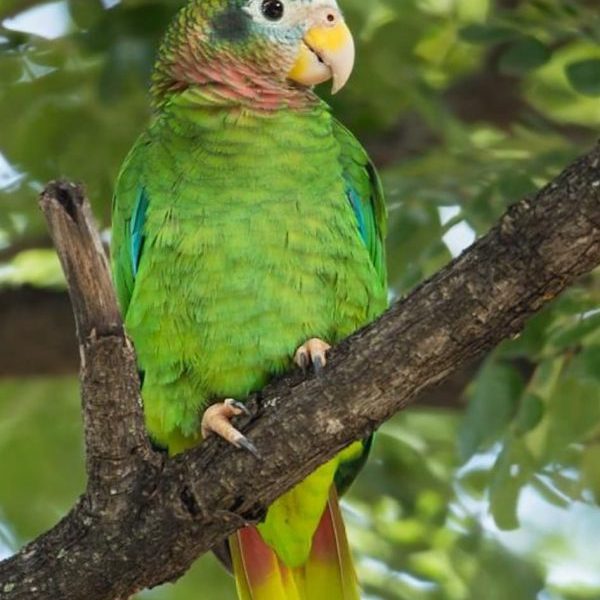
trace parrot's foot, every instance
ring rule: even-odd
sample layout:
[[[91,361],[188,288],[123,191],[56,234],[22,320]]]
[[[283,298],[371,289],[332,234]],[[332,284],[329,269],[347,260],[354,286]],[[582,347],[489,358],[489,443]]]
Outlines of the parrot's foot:
[[[203,438],[207,438],[210,434],[215,433],[238,448],[244,449],[248,451],[258,458],[261,458],[255,446],[239,431],[230,422],[233,417],[243,414],[250,415],[248,408],[242,403],[232,399],[227,399],[220,403],[216,403],[207,408],[203,415],[201,423],[201,433]]]
[[[312,338],[299,347],[296,351],[294,357],[294,362],[305,371],[311,363],[316,374],[320,374],[327,361],[326,356],[327,351],[332,347],[329,344],[317,338]]]

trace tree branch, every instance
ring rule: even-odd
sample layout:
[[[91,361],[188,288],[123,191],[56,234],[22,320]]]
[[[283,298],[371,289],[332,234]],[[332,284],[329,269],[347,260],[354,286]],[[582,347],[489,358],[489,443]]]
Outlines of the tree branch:
[[[527,318],[562,291],[580,275],[600,264],[600,147],[575,162],[535,197],[515,204],[486,236],[371,325],[336,347],[323,377],[302,378],[297,372],[273,383],[250,401],[254,416],[241,421],[241,426],[267,460],[260,461],[213,438],[185,454],[164,461],[150,450],[143,436],[133,354],[114,315],[112,300],[99,302],[79,297],[96,289],[80,282],[95,280],[105,294],[106,266],[96,251],[74,250],[70,244],[95,247],[84,204],[77,189],[63,184],[48,187],[42,201],[52,205],[51,231],[67,268],[73,269],[69,278],[76,315],[85,361],[82,376],[90,484],[86,494],[59,524],[0,565],[0,596],[3,600],[47,598],[104,600],[129,597],[134,591],[179,577],[194,559],[244,523],[258,520],[272,501],[345,446],[366,435],[417,396],[460,367],[521,330]],[[62,193],[74,201],[75,212],[67,213],[72,201],[61,201]],[[94,269],[80,261],[95,260]],[[56,219],[71,220],[67,226]]]
[[[135,488],[139,470],[153,455],[145,432],[134,350],[125,336],[106,256],[88,203],[81,188],[66,182],[50,183],[41,195],[40,203],[67,280],[80,349],[82,394],[88,480],[87,499],[93,512],[117,519],[129,509],[128,493]]]

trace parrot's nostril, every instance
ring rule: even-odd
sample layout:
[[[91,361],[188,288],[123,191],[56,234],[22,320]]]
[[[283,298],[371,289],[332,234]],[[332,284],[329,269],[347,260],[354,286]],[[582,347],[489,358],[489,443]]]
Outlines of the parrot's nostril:
[[[328,22],[333,23],[335,20],[335,15],[332,13],[328,13],[326,18]]]

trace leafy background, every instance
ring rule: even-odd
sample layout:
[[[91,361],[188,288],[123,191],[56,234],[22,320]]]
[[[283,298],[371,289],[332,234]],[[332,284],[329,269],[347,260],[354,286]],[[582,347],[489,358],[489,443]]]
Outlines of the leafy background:
[[[365,598],[420,600],[567,600],[600,598],[600,336],[600,278],[597,272],[585,278],[531,321],[526,331],[381,428],[370,464],[344,503]],[[349,86],[331,101],[336,112],[364,141],[382,171],[390,209],[389,266],[393,295],[403,295],[485,232],[510,203],[532,192],[593,143],[600,124],[600,21],[597,0],[340,0],[358,40],[358,64]],[[0,349],[0,556],[6,556],[59,520],[85,486],[74,339],[66,311],[64,283],[34,199],[44,182],[62,175],[86,182],[100,225],[108,230],[111,189],[121,160],[148,118],[147,83],[159,35],[181,2],[165,0],[0,0]],[[158,600],[234,598],[232,582],[207,555],[179,583],[143,593],[139,597]]]

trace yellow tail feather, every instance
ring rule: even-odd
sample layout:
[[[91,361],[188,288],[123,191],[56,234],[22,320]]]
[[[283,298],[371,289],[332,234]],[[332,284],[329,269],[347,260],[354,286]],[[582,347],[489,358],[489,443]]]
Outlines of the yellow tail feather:
[[[291,568],[285,565],[262,539],[257,529],[253,527],[245,527],[229,539],[239,600],[359,600],[358,586],[335,488],[332,486],[327,504],[318,527],[314,535],[310,554],[305,564]]]

